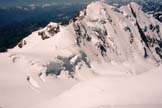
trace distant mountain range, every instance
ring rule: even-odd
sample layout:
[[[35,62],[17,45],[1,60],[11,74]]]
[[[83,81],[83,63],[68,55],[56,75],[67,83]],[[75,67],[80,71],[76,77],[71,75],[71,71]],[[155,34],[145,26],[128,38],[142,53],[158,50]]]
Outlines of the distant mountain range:
[[[7,7],[21,6],[25,6],[30,5],[32,4],[41,6],[45,4],[49,4],[62,5],[70,5],[74,4],[72,5],[76,4],[74,5],[79,4],[86,4],[92,1],[95,1],[93,0],[1,0],[0,3],[0,7],[6,6]]]

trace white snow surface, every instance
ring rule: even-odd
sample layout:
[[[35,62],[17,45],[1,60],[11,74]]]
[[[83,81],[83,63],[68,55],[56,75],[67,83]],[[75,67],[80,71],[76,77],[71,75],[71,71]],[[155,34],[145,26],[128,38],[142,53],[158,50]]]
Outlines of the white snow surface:
[[[14,48],[5,53],[0,53],[0,108],[162,108],[162,71],[161,58],[162,50],[159,43],[162,42],[162,24],[152,17],[144,13],[138,5],[134,3],[118,8],[110,6],[102,1],[97,1],[90,4],[68,25],[64,26],[60,25],[59,26],[59,32],[52,35],[47,31],[48,26],[54,27],[59,25],[57,23],[52,23],[52,22],[43,29],[34,32],[23,40],[22,48],[18,45]],[[59,63],[61,70],[59,74],[57,73],[56,69],[47,75],[47,72],[51,63]],[[48,39],[43,40],[39,34],[40,31],[45,31],[46,34],[50,35]],[[139,29],[142,29],[145,38],[150,39],[150,41],[143,39]],[[153,27],[149,28],[151,24]],[[51,65],[55,67],[57,65]]]

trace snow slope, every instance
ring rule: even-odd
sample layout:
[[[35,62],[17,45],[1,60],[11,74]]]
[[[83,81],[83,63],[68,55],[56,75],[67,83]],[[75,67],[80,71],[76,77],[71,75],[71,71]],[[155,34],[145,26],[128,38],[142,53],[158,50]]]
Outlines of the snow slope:
[[[161,84],[161,67],[157,69],[149,71],[147,74],[139,75],[141,76],[129,77],[98,77],[94,79],[79,83],[73,87],[68,91],[53,99],[44,103],[44,104],[37,107],[32,107],[35,108],[45,108],[43,107],[50,108],[101,108],[109,108],[119,106],[129,106],[128,108],[137,106],[137,108],[146,108],[150,105],[150,108],[160,108],[162,105],[162,97],[161,93],[162,89]],[[106,107],[101,107],[104,106]]]
[[[5,108],[86,108],[131,108],[158,108],[162,107],[162,87],[160,83],[162,79],[161,71],[162,69],[161,63],[162,55],[162,24],[152,17],[142,11],[140,6],[135,3],[130,3],[129,5],[118,8],[109,5],[102,1],[97,1],[90,4],[73,18],[67,26],[63,26],[52,22],[42,29],[34,32],[26,38],[21,41],[15,48],[9,49],[7,53],[0,53],[0,107]]]

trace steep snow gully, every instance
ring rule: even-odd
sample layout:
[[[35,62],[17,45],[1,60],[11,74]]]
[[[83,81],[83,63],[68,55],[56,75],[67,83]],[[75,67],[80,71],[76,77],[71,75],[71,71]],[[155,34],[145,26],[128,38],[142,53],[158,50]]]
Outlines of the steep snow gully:
[[[161,84],[162,80],[162,24],[152,16],[144,13],[139,5],[135,3],[131,3],[125,6],[118,8],[107,4],[103,1],[97,1],[89,4],[86,8],[81,11],[70,21],[68,25],[63,26],[53,22],[49,23],[46,27],[33,33],[24,39],[14,48],[9,50],[5,53],[0,53],[0,108],[79,108],[162,108],[162,88]]]

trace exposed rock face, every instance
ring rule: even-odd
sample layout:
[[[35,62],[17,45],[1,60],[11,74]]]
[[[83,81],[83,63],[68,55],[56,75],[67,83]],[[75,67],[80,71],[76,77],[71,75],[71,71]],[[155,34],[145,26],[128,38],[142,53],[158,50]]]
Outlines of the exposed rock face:
[[[117,60],[117,58],[122,61],[126,59],[132,58],[134,54],[132,53],[140,53],[142,57],[142,55],[146,58],[151,58],[155,60],[157,62],[161,61],[161,54],[158,52],[161,52],[161,45],[162,41],[161,39],[162,35],[161,28],[161,23],[160,23],[150,16],[149,16],[142,11],[139,5],[132,3],[119,9],[108,5],[102,2],[97,2],[89,4],[86,9],[80,12],[80,13],[75,19],[74,17],[73,25],[76,36],[76,42],[79,47],[84,47],[89,48],[90,44],[95,47],[98,52],[104,57],[109,59],[110,60]]]
[[[40,35],[42,39],[43,40],[47,39],[53,36],[57,33],[60,32],[60,26],[56,23],[51,23],[47,25],[47,27],[39,32],[38,33],[39,37]]]
[[[155,18],[161,22],[162,22],[162,12],[155,12],[153,15]]]
[[[27,44],[26,40],[22,40],[18,45],[19,48],[23,48],[23,46],[27,45]]]

